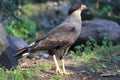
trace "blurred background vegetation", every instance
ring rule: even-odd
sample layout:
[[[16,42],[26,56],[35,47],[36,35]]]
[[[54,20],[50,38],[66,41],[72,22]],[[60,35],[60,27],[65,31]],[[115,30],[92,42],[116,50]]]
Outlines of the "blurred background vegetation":
[[[82,13],[83,20],[103,19],[113,20],[119,24],[120,24],[120,0],[0,0],[0,22],[4,21],[8,19],[10,19],[10,23],[6,26],[6,29],[8,33],[14,36],[17,36],[22,38],[29,43],[30,43],[35,40],[41,38],[41,34],[42,35],[46,32],[53,28],[57,25],[61,23],[66,17],[67,13],[67,11],[71,5],[78,3],[82,3],[87,5],[88,7],[88,9]]]
[[[7,20],[9,22],[7,23],[5,28],[8,34],[15,36],[17,36],[23,39],[28,43],[30,43],[40,38],[51,29],[58,25],[59,24],[66,18],[67,14],[67,12],[70,6],[77,3],[86,4],[88,8],[88,9],[82,12],[82,19],[84,20],[103,19],[111,20],[116,22],[120,25],[120,0],[0,0],[0,23],[1,23]],[[120,68],[119,64],[120,60],[120,53],[119,55],[120,49],[120,44],[116,45],[118,46],[113,46],[113,43],[107,39],[107,35],[106,34],[103,38],[102,44],[99,46],[96,41],[95,41],[91,38],[84,44],[75,46],[74,49],[76,51],[71,51],[69,52],[72,57],[75,63],[71,66],[75,65],[77,60],[78,61],[83,61],[79,63],[81,63],[85,62],[85,66],[84,64],[85,70],[88,66],[87,72],[86,69],[87,74],[93,74],[93,77],[96,71],[100,76],[101,70],[104,74],[106,72],[110,72],[111,74],[111,71],[116,74],[118,71],[120,74]],[[45,71],[49,70],[51,67],[47,64],[45,62],[45,65],[41,64],[42,67],[39,66],[35,68],[31,67],[25,70],[27,71],[21,72],[26,69],[24,69],[20,67],[17,67],[16,70],[10,70],[10,71],[0,68],[0,72],[1,72],[0,76],[0,80],[10,80],[8,79],[17,80],[25,80],[30,78],[35,77],[35,80],[40,80],[40,72],[38,71]],[[52,79],[51,77],[51,80],[55,80],[60,76],[56,76]],[[93,66],[91,68],[91,62]],[[89,61],[91,61],[89,66]],[[38,72],[37,74],[36,76],[36,71]],[[52,76],[54,76],[53,73]],[[99,61],[101,62],[96,62]],[[45,73],[46,76],[46,71]],[[83,73],[78,73],[81,74]]]

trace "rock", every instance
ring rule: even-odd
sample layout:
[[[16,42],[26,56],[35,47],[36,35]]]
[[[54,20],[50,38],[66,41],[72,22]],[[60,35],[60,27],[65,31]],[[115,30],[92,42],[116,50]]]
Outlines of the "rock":
[[[89,39],[87,38],[91,37],[96,40],[98,44],[102,44],[101,43],[103,39],[103,35],[106,34],[107,34],[107,38],[113,42],[113,44],[118,44],[120,41],[120,27],[116,22],[103,19],[97,19],[95,20],[89,20],[83,21],[82,26],[81,34],[80,35],[76,42],[74,43],[73,47],[76,45],[85,44],[85,42]],[[48,30],[47,27],[46,29]]]
[[[8,44],[8,41],[6,39],[6,35],[7,35],[5,31],[3,26],[4,26],[1,22],[0,24],[0,55],[1,55],[3,51],[7,48]]]
[[[16,50],[16,49],[15,45],[14,45],[12,40],[11,40],[10,36],[6,35],[7,45],[8,45],[5,49],[3,53],[2,51],[2,54],[0,56],[0,61],[1,67],[4,67],[9,69],[15,67],[17,64],[17,62],[13,55],[15,54]],[[1,42],[6,43],[4,41]],[[3,46],[4,48],[4,45]],[[6,45],[5,44],[5,46],[6,46]]]
[[[48,59],[50,55],[49,56],[48,52],[40,52],[38,55],[39,57],[44,59]]]
[[[12,36],[10,36],[11,40],[15,43],[12,44],[15,44],[16,50],[18,50],[28,45],[24,40],[18,37]]]
[[[26,46],[28,44],[26,43],[21,39],[16,37],[9,36],[4,29],[4,26],[1,22],[0,24],[0,67],[4,67],[9,69],[15,67],[18,63],[16,59],[15,59],[13,55],[14,55],[17,50]]]
[[[85,43],[88,39],[88,37],[93,37],[91,38],[95,39],[100,45],[103,39],[103,35],[106,33],[107,34],[107,38],[110,40],[112,40],[114,44],[116,44],[120,42],[120,27],[116,22],[112,21],[105,20],[101,19],[99,19],[95,20],[83,21],[83,23],[81,33],[79,37],[75,43],[76,44],[81,44]]]

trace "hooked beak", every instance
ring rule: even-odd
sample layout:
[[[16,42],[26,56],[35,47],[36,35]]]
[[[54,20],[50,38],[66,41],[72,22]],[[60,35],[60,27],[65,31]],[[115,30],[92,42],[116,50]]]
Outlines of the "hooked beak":
[[[87,6],[82,4],[79,9],[82,11],[85,9],[87,9]]]

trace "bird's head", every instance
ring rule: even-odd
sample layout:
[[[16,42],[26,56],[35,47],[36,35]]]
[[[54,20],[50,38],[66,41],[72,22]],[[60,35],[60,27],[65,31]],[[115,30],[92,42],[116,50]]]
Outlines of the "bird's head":
[[[75,16],[73,17],[77,16],[76,17],[80,16],[80,14],[83,10],[87,8],[86,5],[80,4],[82,5],[77,5],[79,4],[71,6],[68,12],[69,17],[70,16]]]

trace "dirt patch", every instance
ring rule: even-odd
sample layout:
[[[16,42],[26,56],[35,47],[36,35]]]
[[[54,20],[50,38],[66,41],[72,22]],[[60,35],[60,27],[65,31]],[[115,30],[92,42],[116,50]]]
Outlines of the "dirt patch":
[[[38,76],[35,76],[29,79],[30,80],[120,80],[120,69],[119,62],[112,62],[102,61],[98,61],[92,60],[88,62],[76,61],[71,60],[73,59],[69,59],[65,60],[65,66],[67,71],[73,73],[69,75],[59,75],[55,73],[55,67],[52,59],[47,59],[49,60],[41,60],[39,66],[41,67],[46,64],[48,64],[52,67],[50,69],[46,71],[44,70],[39,70],[34,73],[34,74]],[[32,63],[31,60],[26,61]],[[33,64],[29,64],[31,65],[27,65],[29,66],[33,66]],[[39,64],[34,64],[34,66],[38,65]],[[60,60],[58,63],[60,64]]]

